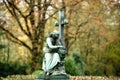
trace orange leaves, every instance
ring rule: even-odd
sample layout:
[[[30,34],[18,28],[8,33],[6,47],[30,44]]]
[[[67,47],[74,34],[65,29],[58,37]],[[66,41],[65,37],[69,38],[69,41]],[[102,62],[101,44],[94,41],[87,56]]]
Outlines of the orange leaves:
[[[81,6],[83,9],[87,9],[89,7],[89,3],[87,1],[83,1],[81,2]]]
[[[39,10],[39,14],[42,14],[46,12],[45,10]]]

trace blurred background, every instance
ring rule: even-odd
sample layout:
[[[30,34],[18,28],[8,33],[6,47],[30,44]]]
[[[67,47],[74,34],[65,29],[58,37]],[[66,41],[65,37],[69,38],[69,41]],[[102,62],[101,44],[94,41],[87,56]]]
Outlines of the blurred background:
[[[69,21],[69,23],[64,27],[65,45],[67,49],[67,55],[65,59],[65,62],[66,72],[71,75],[74,76],[80,75],[84,76],[120,76],[120,0],[0,0],[0,76],[5,77],[9,75],[22,74],[31,74],[38,70],[41,70],[43,56],[44,54],[42,49],[46,44],[45,45],[46,38],[49,34],[51,32],[56,29],[57,31],[58,29],[59,28],[54,25],[55,21],[58,20],[58,12],[63,5],[65,8],[65,16]]]

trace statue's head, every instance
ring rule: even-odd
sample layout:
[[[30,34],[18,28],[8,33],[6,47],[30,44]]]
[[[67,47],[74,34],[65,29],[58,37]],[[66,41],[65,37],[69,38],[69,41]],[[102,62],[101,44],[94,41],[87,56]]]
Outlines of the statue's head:
[[[55,30],[49,35],[53,38],[56,39],[60,38],[59,37],[59,31]]]

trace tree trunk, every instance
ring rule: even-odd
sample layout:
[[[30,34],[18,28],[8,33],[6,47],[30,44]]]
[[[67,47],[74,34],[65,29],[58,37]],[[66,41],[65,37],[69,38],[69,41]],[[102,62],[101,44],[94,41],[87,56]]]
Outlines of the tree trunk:
[[[32,50],[32,60],[31,64],[32,68],[31,67],[32,72],[36,70],[41,69],[41,65],[42,66],[40,62],[41,62],[41,60],[43,52],[44,38],[44,33],[45,23],[40,23],[36,29],[38,30],[34,32],[34,36],[32,37],[34,37],[32,43],[32,47],[33,45]]]

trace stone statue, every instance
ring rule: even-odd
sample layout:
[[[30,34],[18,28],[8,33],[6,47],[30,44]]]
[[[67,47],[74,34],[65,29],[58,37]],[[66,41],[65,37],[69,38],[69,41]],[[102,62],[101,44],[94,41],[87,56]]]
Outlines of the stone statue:
[[[64,64],[64,59],[66,55],[67,51],[66,53],[66,48],[64,46],[64,25],[68,23],[68,21],[65,17],[64,19],[64,8],[62,9],[60,9],[59,14],[59,20],[55,23],[57,27],[58,25],[59,27],[59,31],[55,30],[51,33],[49,35],[46,40],[46,45],[47,43],[46,48],[45,46],[43,50],[44,52],[44,56],[43,60],[42,69],[45,71],[37,77],[36,80],[70,80],[70,77],[66,74]]]
[[[59,38],[59,32],[56,30],[55,30],[51,33],[50,34],[47,38],[46,41],[47,46],[46,47],[45,46],[43,50],[45,54],[44,55],[43,63],[42,66],[43,71],[44,69],[44,74],[47,75],[53,75],[66,74],[64,66],[64,60],[66,52],[66,50],[61,44]]]

